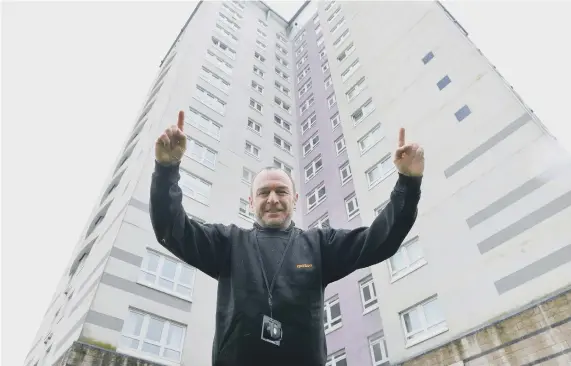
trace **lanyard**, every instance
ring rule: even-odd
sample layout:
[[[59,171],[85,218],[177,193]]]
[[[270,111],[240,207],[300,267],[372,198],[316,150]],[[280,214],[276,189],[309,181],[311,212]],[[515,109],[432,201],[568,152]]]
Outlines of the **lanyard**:
[[[275,272],[271,283],[269,284],[260,249],[256,233],[254,233],[254,241],[260,264],[265,286],[268,292],[268,302],[270,309],[270,317],[274,318],[272,312],[272,294],[276,279],[278,274],[281,269],[284,260],[289,249],[295,238],[294,233],[294,228],[292,228],[289,236],[288,241],[281,258],[279,262],[278,261],[278,266]]]

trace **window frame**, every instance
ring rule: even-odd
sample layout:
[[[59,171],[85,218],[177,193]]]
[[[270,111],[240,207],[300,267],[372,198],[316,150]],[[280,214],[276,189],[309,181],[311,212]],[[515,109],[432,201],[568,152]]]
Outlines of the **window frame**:
[[[327,320],[324,323],[325,334],[328,334],[342,327],[343,325],[343,320],[339,297],[336,295],[329,299],[324,302],[324,314]],[[331,308],[338,304],[339,306],[339,316],[335,318],[331,318]]]

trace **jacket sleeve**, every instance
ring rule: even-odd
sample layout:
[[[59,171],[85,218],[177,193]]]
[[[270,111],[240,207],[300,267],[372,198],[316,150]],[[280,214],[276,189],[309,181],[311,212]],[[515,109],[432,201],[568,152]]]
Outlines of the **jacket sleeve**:
[[[218,224],[202,224],[188,217],[182,205],[182,191],[178,184],[180,178],[179,165],[165,166],[155,162],[155,170],[152,176],[149,207],[151,222],[156,238],[160,244],[178,258],[208,275],[217,279],[230,254],[229,233],[229,227]]]
[[[389,202],[369,227],[362,227],[351,230],[326,229],[324,233],[321,250],[322,256],[323,276],[326,284],[337,281],[358,269],[365,268],[383,261],[393,256],[398,250],[416,220],[418,203],[420,199],[420,188],[422,177],[410,177],[399,174],[397,182],[390,196]]]

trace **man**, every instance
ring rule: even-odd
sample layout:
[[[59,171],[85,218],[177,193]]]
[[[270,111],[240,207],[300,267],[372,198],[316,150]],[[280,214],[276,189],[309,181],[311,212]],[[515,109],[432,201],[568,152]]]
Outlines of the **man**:
[[[184,114],[181,110],[177,123],[166,130],[156,142],[156,162],[151,185],[150,210],[152,224],[158,241],[174,255],[218,281],[215,337],[212,352],[212,366],[325,366],[327,354],[323,320],[323,292],[327,285],[344,277],[356,270],[382,262],[395,254],[415,222],[424,165],[424,151],[416,144],[405,144],[405,130],[401,129],[394,160],[399,176],[389,202],[370,226],[349,230],[325,228],[304,231],[296,227],[291,218],[298,198],[293,181],[283,170],[272,168],[263,169],[252,182],[250,205],[256,216],[256,222],[252,229],[243,229],[234,225],[201,224],[189,218],[182,206],[182,192],[178,185],[180,162],[186,147],[186,137],[183,132]],[[219,210],[232,209],[233,202]]]

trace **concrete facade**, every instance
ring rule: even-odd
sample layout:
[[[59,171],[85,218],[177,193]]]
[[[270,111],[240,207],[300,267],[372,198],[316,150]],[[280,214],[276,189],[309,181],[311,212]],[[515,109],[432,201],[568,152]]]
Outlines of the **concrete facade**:
[[[196,219],[251,227],[248,209],[241,210],[241,200],[248,200],[251,174],[270,164],[290,169],[301,197],[293,220],[303,229],[315,225],[350,228],[369,224],[388,197],[397,177],[390,156],[396,145],[398,127],[407,128],[407,139],[422,142],[427,152],[427,165],[418,220],[400,252],[389,261],[354,273],[326,288],[325,323],[330,360],[326,366],[420,363],[430,365],[435,358],[420,358],[505,314],[569,285],[571,274],[570,233],[571,202],[569,157],[490,63],[468,39],[464,29],[436,2],[312,2],[305,5],[290,23],[259,2],[200,2],[165,58],[115,166],[80,239],[24,365],[52,365],[76,347],[79,338],[110,345],[119,354],[162,365],[210,365],[217,282],[179,262],[157,244],[149,221],[148,205],[154,141],[163,129],[174,122],[178,109],[186,108],[189,151],[181,165],[184,209]],[[449,364],[465,360],[452,357]]]

